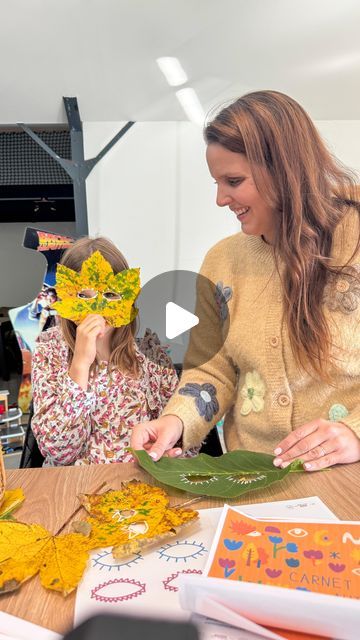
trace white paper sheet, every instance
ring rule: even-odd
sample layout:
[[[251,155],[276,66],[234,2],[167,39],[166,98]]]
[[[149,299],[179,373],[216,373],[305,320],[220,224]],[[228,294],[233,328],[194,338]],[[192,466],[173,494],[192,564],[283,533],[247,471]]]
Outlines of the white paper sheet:
[[[34,624],[15,616],[0,611],[0,640],[4,639],[9,640],[61,640],[62,636],[55,632],[40,626]]]
[[[178,598],[178,579],[184,572],[201,574],[207,554],[210,548],[221,510],[209,510],[202,511],[200,525],[193,533],[178,539],[170,539],[158,549],[143,554],[136,554],[124,560],[114,560],[110,548],[98,550],[92,554],[90,564],[77,590],[75,609],[75,626],[91,615],[101,612],[135,614],[157,617],[188,618],[189,614],[180,608]]]
[[[196,606],[197,612],[205,617],[211,616],[216,620],[241,629],[253,635],[255,634],[263,638],[267,638],[269,640],[285,640],[281,636],[255,623],[236,612],[221,604],[212,598],[206,597],[203,598],[199,597]]]
[[[92,554],[89,565],[77,590],[75,609],[75,626],[91,615],[101,612],[120,614],[134,613],[140,615],[157,617],[188,618],[190,613],[181,608],[178,595],[180,577],[186,575],[201,575],[213,540],[222,508],[200,510],[200,525],[197,531],[188,536],[172,540],[158,549],[143,555],[139,554],[131,557],[124,561],[115,561],[112,557],[110,548],[98,550]],[[334,515],[317,496],[295,500],[239,506],[238,508],[250,516],[282,518],[317,517],[336,519]]]
[[[190,619],[198,629],[200,640],[263,640],[264,636],[263,635],[255,634],[244,629],[240,629],[223,623],[214,621],[214,619],[207,618],[203,616],[195,614],[192,614]],[[281,640],[285,640],[282,637]]]
[[[311,593],[311,597],[305,592],[266,585],[242,582],[234,582],[216,578],[209,578],[205,576],[182,577],[180,585],[179,595],[182,606],[190,611],[197,613],[199,606],[203,612],[203,605],[204,599],[214,599],[228,609],[260,625],[264,625],[318,635],[341,640],[359,640],[360,601],[346,598],[315,593]]]

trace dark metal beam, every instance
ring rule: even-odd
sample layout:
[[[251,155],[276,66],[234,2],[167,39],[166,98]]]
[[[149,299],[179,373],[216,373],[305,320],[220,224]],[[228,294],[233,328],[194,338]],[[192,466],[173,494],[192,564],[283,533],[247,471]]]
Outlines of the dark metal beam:
[[[85,161],[84,155],[83,132],[78,105],[76,97],[63,97],[64,104],[70,130],[71,149],[72,157],[72,162],[76,171],[76,175],[73,179],[74,189],[75,217],[76,217],[76,231],[78,236],[88,235],[88,219],[87,208],[86,185],[85,183],[86,177],[83,172]]]
[[[62,158],[51,149],[41,138],[26,125],[23,123],[17,123],[19,127],[25,131],[41,148],[45,151],[56,161],[60,164],[65,171],[69,174],[72,179],[74,179],[75,173],[73,169],[73,164],[70,160]]]
[[[70,130],[72,160],[69,160],[61,157],[57,154],[35,133],[24,123],[17,123],[23,130],[66,171],[73,181],[76,224],[76,236],[88,235],[88,224],[86,190],[86,178],[95,166],[135,123],[130,121],[113,137],[95,157],[85,160],[84,156],[83,135],[82,124],[76,97],[63,97],[64,104]]]

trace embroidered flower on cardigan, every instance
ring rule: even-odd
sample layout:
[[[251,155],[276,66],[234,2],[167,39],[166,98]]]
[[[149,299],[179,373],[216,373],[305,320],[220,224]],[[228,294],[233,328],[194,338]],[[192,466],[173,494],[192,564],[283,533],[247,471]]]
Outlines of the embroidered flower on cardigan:
[[[341,404],[335,404],[330,407],[329,412],[329,420],[336,422],[340,421],[341,419],[346,417],[349,413],[348,409],[343,405]]]
[[[245,378],[245,383],[241,390],[241,395],[244,399],[240,412],[244,416],[250,415],[251,411],[260,412],[263,410],[264,406],[265,384],[256,370],[251,372],[247,372]]]
[[[223,323],[227,319],[228,315],[228,311],[227,302],[231,299],[232,295],[232,289],[228,286],[224,286],[221,281],[216,284],[215,295],[215,299],[217,304],[219,308],[220,318]]]
[[[360,301],[360,264],[356,264],[345,268],[344,272],[338,276],[334,274],[330,276],[329,282],[327,284],[324,291],[324,302],[331,311],[339,311],[345,314],[350,314],[358,308]]]
[[[187,395],[195,398],[196,407],[200,416],[204,417],[207,422],[210,422],[219,410],[219,404],[216,395],[217,392],[215,386],[209,383],[202,384],[194,383],[186,383],[185,386],[179,389],[179,394],[183,395]]]

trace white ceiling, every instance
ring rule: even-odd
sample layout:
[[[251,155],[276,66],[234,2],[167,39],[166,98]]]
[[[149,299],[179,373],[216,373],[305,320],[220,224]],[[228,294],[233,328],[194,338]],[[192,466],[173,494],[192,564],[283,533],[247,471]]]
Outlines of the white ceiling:
[[[57,123],[66,122],[61,96],[77,96],[83,121],[158,120],[182,120],[185,116],[175,96],[174,88],[168,86],[156,63],[156,57],[177,56],[189,76],[189,85],[195,89],[205,110],[217,104],[251,90],[269,88],[284,91],[300,101],[315,119],[331,119],[360,120],[360,1],[354,0],[0,0],[0,124],[9,124],[22,121],[29,123]]]

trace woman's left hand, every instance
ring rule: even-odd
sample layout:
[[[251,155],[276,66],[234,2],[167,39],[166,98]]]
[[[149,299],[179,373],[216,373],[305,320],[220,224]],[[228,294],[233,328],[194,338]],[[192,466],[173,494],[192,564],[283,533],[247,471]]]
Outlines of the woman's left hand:
[[[280,442],[274,452],[275,456],[274,465],[284,468],[296,459],[301,459],[304,463],[304,468],[308,471],[314,471],[338,464],[356,462],[360,460],[360,440],[354,432],[344,424],[323,419],[318,419],[303,425],[295,430],[288,436]]]

